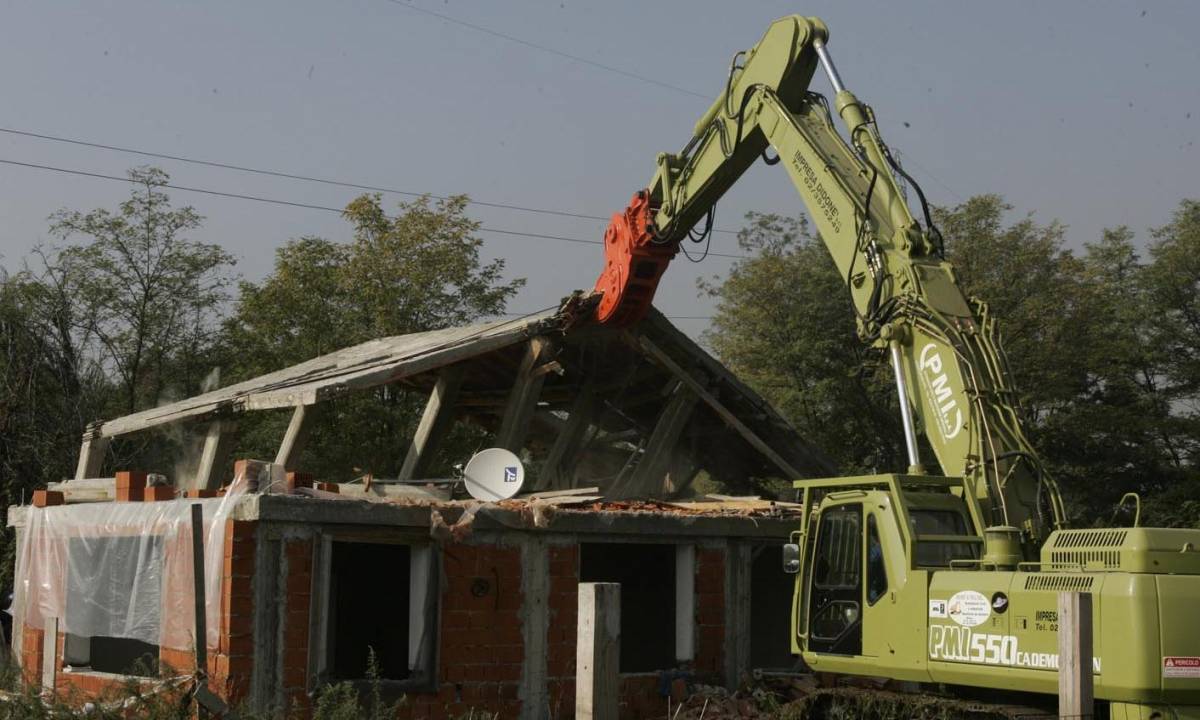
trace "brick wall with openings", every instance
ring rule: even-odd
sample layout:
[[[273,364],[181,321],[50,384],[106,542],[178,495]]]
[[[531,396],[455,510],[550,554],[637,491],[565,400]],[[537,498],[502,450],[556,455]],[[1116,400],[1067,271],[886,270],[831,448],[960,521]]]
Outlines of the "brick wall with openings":
[[[519,690],[524,662],[522,568],[520,547],[503,545],[455,543],[442,547],[442,566],[444,581],[441,591],[440,635],[438,639],[439,685],[437,693],[410,693],[400,713],[400,718],[456,718],[479,710],[505,718],[517,718],[521,709]]]
[[[550,545],[549,550],[547,661],[547,699],[552,717],[572,717],[574,712],[578,589],[580,560],[578,544]],[[697,637],[695,662],[692,669],[696,680],[720,685],[723,660],[725,617],[725,552],[723,548],[699,548],[696,553],[695,584],[696,631]],[[666,699],[662,694],[662,681],[659,674],[624,675],[620,681],[621,692],[620,713],[623,720],[666,714]]]
[[[253,660],[251,639],[253,602],[252,584],[255,548],[255,523],[230,521],[226,524],[222,586],[219,611],[218,644],[207,649],[207,661],[210,689],[233,704],[241,701],[248,689]],[[55,689],[69,700],[81,702],[116,695],[125,690],[127,678],[117,675],[81,670],[63,671],[65,634],[60,632],[56,638]],[[26,627],[23,631],[21,659],[23,674],[27,682],[39,686],[42,682],[43,646],[44,632]],[[164,675],[189,674],[195,667],[194,649],[190,647],[172,647],[164,645],[159,648],[159,661]],[[163,636],[179,637],[182,628],[190,642],[193,618],[190,614],[185,618],[162,618]],[[165,578],[164,593],[186,593],[190,602],[193,579],[189,576]],[[186,551],[191,552],[189,538]],[[147,686],[154,682],[146,679]]]

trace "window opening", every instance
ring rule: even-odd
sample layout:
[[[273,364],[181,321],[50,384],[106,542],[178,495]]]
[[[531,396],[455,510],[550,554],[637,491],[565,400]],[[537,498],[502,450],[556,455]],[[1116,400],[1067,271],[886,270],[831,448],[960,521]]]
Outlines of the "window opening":
[[[65,628],[88,628],[93,634],[66,633],[64,644],[64,664],[74,669],[137,676],[156,676],[159,672],[159,639],[161,627],[163,541],[160,536],[72,537],[68,543],[68,561]],[[113,608],[127,608],[136,603],[136,612],[118,616],[114,614]]]
[[[329,599],[328,675],[335,680],[355,680],[367,677],[369,653],[373,650],[380,679],[385,680],[406,680],[412,673],[409,662],[410,616],[410,580],[413,552],[408,545],[333,541],[331,545]]]
[[[580,545],[580,582],[616,582],[621,584],[621,629],[620,670],[625,673],[650,672],[675,667],[675,588],[676,546],[669,544],[584,543]]]

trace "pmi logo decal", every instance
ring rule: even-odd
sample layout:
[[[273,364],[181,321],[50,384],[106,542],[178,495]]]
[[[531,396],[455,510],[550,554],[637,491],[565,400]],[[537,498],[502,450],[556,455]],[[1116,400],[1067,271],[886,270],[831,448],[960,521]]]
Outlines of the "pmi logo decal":
[[[950,387],[948,378],[937,344],[930,342],[922,348],[919,359],[921,380],[924,391],[937,411],[935,415],[941,434],[945,440],[954,439],[963,428],[963,414],[954,397],[954,390]]]

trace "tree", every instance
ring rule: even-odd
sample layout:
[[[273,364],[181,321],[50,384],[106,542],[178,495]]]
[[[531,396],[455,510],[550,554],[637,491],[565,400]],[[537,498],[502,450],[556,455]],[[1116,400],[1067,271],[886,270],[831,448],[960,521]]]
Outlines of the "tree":
[[[1184,203],[1171,224],[1156,231],[1150,267],[1140,262],[1131,230],[1115,227],[1077,255],[1064,246],[1065,228],[1057,222],[1038,224],[1031,215],[1006,223],[1012,208],[997,195],[983,195],[935,213],[963,290],[987,301],[999,325],[1029,435],[1068,496],[1076,525],[1108,520],[1122,494],[1135,490],[1147,498],[1172,498],[1148,503],[1146,518],[1173,525],[1200,523],[1196,461],[1197,430],[1195,361],[1200,354],[1200,308],[1200,251],[1200,204]],[[708,339],[724,362],[784,412],[802,434],[829,453],[847,474],[904,467],[893,380],[883,358],[857,340],[848,294],[824,247],[808,233],[804,221],[751,213],[738,239],[752,258],[736,263],[724,283],[702,283],[702,289],[717,299],[717,313]]]
[[[1162,489],[1148,501],[1148,514],[1152,521],[1171,526],[1200,527],[1200,200],[1182,200],[1167,225],[1151,230],[1150,263],[1144,268],[1143,281],[1146,304],[1140,319],[1148,334],[1148,344],[1157,355],[1156,376],[1162,403],[1169,408],[1168,423],[1164,424],[1164,443],[1169,451],[1171,462],[1161,483]]]
[[[217,245],[188,240],[187,235],[201,226],[202,218],[190,207],[172,208],[169,197],[162,191],[170,176],[157,168],[138,168],[127,174],[136,187],[115,212],[100,208],[86,213],[63,210],[52,216],[51,232],[63,241],[79,237],[88,238],[88,244],[67,246],[45,259],[48,272],[72,279],[69,291],[79,304],[80,329],[96,340],[123,387],[122,409],[127,413],[157,403],[169,388],[184,395],[197,391],[208,370],[202,358],[213,337],[216,318],[226,298],[234,257]]]
[[[74,467],[75,454],[84,425],[98,413],[110,387],[102,371],[80,349],[73,329],[75,308],[64,289],[70,283],[60,274],[48,272],[38,275],[27,270],[10,277],[0,269],[0,504],[6,507],[28,499],[34,489],[69,476]],[[7,587],[12,573],[11,531],[5,530],[0,536],[0,587]]]
[[[1192,415],[1197,412],[1196,400],[1200,395],[1200,200],[1184,200],[1175,211],[1171,222],[1151,232],[1153,242],[1150,247],[1151,263],[1146,270],[1147,290],[1156,312],[1144,319],[1153,329],[1156,341],[1163,349],[1166,375],[1176,399],[1186,402]]]
[[[248,378],[368,340],[465,324],[484,316],[500,314],[524,280],[503,281],[504,260],[481,261],[481,240],[474,235],[480,225],[465,216],[466,198],[461,196],[435,202],[427,198],[401,204],[395,216],[384,213],[379,196],[365,195],[348,204],[344,214],[355,230],[352,242],[345,244],[309,237],[290,242],[277,251],[274,271],[260,283],[243,282],[235,313],[225,327],[229,361],[237,379]],[[422,404],[389,386],[325,402],[301,460],[306,470],[328,478],[348,478],[358,469],[384,476],[398,471]],[[243,424],[240,453],[246,456],[272,456],[288,418],[280,416],[267,420],[248,418]]]
[[[810,233],[806,220],[751,212],[738,236],[739,246],[752,257],[735,263],[724,282],[702,281],[700,289],[718,302],[712,328],[705,338],[728,367],[775,405],[806,439],[823,449],[846,474],[882,471],[904,467],[903,441],[890,373],[878,352],[867,347],[856,337],[853,311],[844,284],[823,244]]]

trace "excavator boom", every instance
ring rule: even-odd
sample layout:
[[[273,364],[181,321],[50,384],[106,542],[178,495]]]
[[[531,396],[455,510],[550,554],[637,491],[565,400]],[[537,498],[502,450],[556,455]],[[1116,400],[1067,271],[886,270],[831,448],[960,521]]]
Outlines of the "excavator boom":
[[[826,47],[829,32],[820,19],[792,16],[774,22],[756,45],[733,59],[725,89],[695,125],[692,137],[679,154],[660,153],[652,180],[611,223],[605,235],[606,266],[595,286],[604,296],[598,310],[599,322],[624,325],[639,321],[651,304],[657,283],[684,240],[702,220],[711,231],[711,211],[719,199],[757,159],[783,164],[850,292],[861,339],[887,352],[896,379],[911,475],[925,472],[919,435],[923,434],[944,474],[959,477],[978,501],[981,525],[1018,528],[1026,559],[1031,559],[1049,532],[1064,525],[1065,514],[1058,491],[1022,432],[1018,409],[994,321],[984,303],[966,298],[958,283],[919,187],[908,178],[919,196],[925,223],[915,220],[896,178],[906,176],[879,135],[872,110],[845,88]],[[816,68],[821,65],[835,90],[833,107],[810,87]],[[833,113],[842,119],[849,142],[835,129]]]
[[[797,576],[792,607],[792,648],[816,671],[885,677],[901,681],[1053,694],[1058,686],[1059,592],[1089,592],[1095,598],[1093,663],[1096,695],[1110,718],[1200,719],[1200,675],[1180,672],[1200,664],[1200,627],[1194,610],[1200,597],[1200,530],[1139,528],[1068,530],[1058,490],[1026,438],[993,317],[986,304],[963,294],[920,188],[895,161],[876,125],[873,111],[845,88],[826,46],[829,31],[818,19],[793,16],[774,22],[753,49],[735,56],[724,90],[701,118],[681,153],[660,153],[652,180],[612,222],[605,236],[606,266],[596,286],[604,294],[596,315],[599,323],[632,324],[645,315],[661,277],[685,238],[711,229],[713,205],[757,158],[784,166],[849,291],[860,338],[886,356],[894,373],[909,462],[907,472],[858,477],[795,480],[801,495],[799,526],[783,549],[784,570]],[[819,65],[834,88],[832,104],[809,87]],[[920,201],[921,223],[911,213],[897,177],[906,179]],[[925,449],[931,449],[943,476],[926,472]],[[845,137],[835,127],[834,115],[843,122]]]

